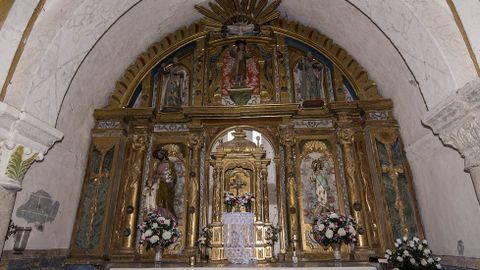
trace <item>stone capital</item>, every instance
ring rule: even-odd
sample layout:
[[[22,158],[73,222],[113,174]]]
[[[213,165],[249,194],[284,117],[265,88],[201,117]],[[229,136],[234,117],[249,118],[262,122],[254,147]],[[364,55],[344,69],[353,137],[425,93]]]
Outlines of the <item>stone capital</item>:
[[[480,165],[480,78],[468,83],[449,96],[427,113],[424,117],[422,122],[431,128],[435,134],[437,134],[445,145],[449,145],[458,150],[465,160],[465,168],[468,172],[472,168]]]
[[[52,145],[63,138],[63,134],[59,131],[48,124],[25,112],[23,112],[5,103],[0,102],[0,186],[8,190],[16,191],[20,190],[24,175],[33,162],[43,160],[44,156]]]

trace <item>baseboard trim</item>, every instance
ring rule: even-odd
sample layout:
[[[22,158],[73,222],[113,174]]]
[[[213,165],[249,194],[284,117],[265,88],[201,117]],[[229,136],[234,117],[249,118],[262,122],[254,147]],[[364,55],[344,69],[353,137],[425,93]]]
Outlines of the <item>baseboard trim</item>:
[[[441,264],[447,266],[451,266],[464,268],[471,269],[480,269],[480,258],[468,257],[459,256],[443,255],[435,255],[441,258],[442,258]]]

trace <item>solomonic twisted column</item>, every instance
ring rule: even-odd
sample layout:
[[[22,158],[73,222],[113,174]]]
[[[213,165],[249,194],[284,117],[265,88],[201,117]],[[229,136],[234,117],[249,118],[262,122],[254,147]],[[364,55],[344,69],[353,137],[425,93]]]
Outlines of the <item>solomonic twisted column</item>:
[[[480,78],[468,83],[435,107],[423,118],[423,123],[432,128],[433,132],[438,135],[444,144],[451,146],[459,152],[465,160],[465,170],[471,174],[472,179],[478,201],[480,202]]]
[[[0,203],[0,257],[3,250],[5,237],[7,232],[13,209],[17,192],[22,189],[23,178],[32,164],[43,159],[44,155],[52,145],[63,137],[62,133],[30,115],[24,112],[20,112],[15,108],[5,103],[0,103]]]

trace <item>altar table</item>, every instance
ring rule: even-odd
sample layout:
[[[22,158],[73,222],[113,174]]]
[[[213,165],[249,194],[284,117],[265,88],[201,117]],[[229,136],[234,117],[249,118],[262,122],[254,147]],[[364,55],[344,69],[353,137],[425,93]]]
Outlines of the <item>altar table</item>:
[[[254,223],[255,217],[253,213],[245,212],[246,213],[235,212],[233,213],[223,213],[222,217],[224,240],[224,254],[226,259],[230,262],[236,264],[248,264],[254,262]]]

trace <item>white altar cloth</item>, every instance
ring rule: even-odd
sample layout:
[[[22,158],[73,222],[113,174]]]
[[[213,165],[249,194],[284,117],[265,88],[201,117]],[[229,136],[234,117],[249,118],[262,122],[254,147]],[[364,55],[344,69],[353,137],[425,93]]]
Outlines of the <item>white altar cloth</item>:
[[[224,240],[224,254],[228,261],[235,264],[248,264],[254,262],[254,214],[246,212],[246,213],[235,212],[233,213],[223,213],[222,217]]]

